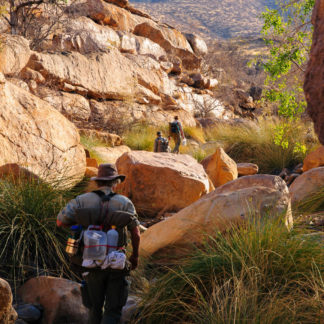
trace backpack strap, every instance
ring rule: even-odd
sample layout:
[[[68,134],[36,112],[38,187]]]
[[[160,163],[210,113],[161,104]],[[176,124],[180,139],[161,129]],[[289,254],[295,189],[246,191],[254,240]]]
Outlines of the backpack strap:
[[[96,194],[100,197],[101,201],[101,209],[100,222],[101,226],[107,225],[107,217],[109,206],[109,200],[117,194],[113,192],[110,192],[107,196],[103,191],[99,190],[94,190],[96,191],[91,191]]]

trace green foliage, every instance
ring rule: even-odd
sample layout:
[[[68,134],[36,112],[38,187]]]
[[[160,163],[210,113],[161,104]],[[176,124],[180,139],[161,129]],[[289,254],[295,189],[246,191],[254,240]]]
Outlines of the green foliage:
[[[287,145],[287,140],[285,137],[285,131],[289,128],[294,127],[294,121],[299,119],[306,107],[306,103],[302,87],[305,69],[305,63],[307,62],[311,44],[312,30],[310,23],[310,17],[315,0],[300,0],[296,1],[288,0],[278,0],[278,9],[267,9],[262,15],[264,23],[262,31],[262,34],[266,43],[270,49],[270,56],[263,62],[265,71],[267,74],[266,85],[271,88],[265,92],[264,99],[278,104],[278,114],[286,119],[286,124],[284,129],[280,128],[276,130],[277,134],[276,144],[281,145],[285,148]],[[294,150],[303,149],[300,145],[297,145]]]
[[[0,276],[8,280],[16,285],[29,277],[44,274],[61,275],[64,273],[70,275],[68,268],[66,256],[64,251],[66,239],[66,232],[56,227],[56,216],[67,200],[72,198],[76,192],[65,192],[57,188],[59,184],[52,186],[40,181],[34,180],[29,182],[21,181],[11,181],[12,179],[0,180]]]
[[[208,237],[204,245],[193,249],[186,258],[182,259],[179,266],[166,269],[167,273],[161,277],[145,291],[139,323],[193,323],[197,324],[214,323],[260,323],[264,324],[277,323],[320,323],[322,314],[324,295],[323,272],[324,274],[322,248],[320,244],[296,233],[289,233],[282,223],[267,221],[263,223],[250,221],[245,227],[235,228],[224,234],[217,232],[212,237]]]

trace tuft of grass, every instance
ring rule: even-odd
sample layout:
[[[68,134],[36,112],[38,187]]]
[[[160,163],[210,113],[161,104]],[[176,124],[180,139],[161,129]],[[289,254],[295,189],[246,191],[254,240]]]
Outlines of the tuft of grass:
[[[301,123],[296,124],[295,128],[291,130],[289,134],[286,134],[289,143],[287,148],[275,144],[275,127],[281,123],[268,120],[261,120],[257,126],[227,125],[220,125],[206,131],[206,136],[209,141],[217,141],[223,147],[227,154],[238,163],[243,162],[247,162],[256,163],[259,167],[261,173],[278,173],[284,168],[290,168],[303,161],[307,153],[315,143],[309,144],[306,142],[308,127]],[[295,147],[296,143],[306,144],[307,152],[296,152]]]
[[[297,212],[304,213],[312,213],[322,211],[324,211],[324,187],[320,189],[320,190],[306,198],[298,204],[295,208]]]
[[[163,275],[144,292],[140,319],[135,323],[193,323],[197,324],[214,323],[263,323],[267,324],[282,323],[321,323],[324,313],[323,252],[320,244],[296,233],[290,232],[279,222],[271,223],[250,222],[245,227],[235,228],[226,233],[216,233],[212,237],[208,237],[205,243],[197,248],[193,247],[182,261],[180,265],[172,268],[167,268],[167,273]]]
[[[133,150],[138,150],[153,151],[154,147],[154,143],[156,136],[157,131],[161,131],[164,138],[168,136],[168,126],[155,126],[149,125],[145,123],[138,123],[133,126],[130,130],[123,134],[123,142]]]
[[[104,163],[101,156],[94,150],[94,148],[99,146],[103,147],[107,146],[107,144],[99,140],[98,138],[89,136],[81,135],[80,137],[80,141],[84,148],[88,150],[90,154],[91,158],[93,158],[97,160],[98,164],[103,163]]]
[[[65,205],[66,201],[74,196],[80,188],[72,191],[65,191],[61,190],[59,184],[50,185],[44,182],[36,180],[32,180],[28,181],[20,180],[13,182],[8,178],[0,181],[0,276],[10,282],[15,286],[32,276],[43,274],[61,275],[64,273],[68,276],[72,275],[68,268],[67,256],[64,251],[67,237],[66,231],[56,227],[56,217],[61,208]]]
[[[204,132],[202,128],[195,127],[191,127],[187,126],[185,128],[184,126],[184,131],[186,139],[187,138],[192,139],[199,143],[205,143],[205,136]]]

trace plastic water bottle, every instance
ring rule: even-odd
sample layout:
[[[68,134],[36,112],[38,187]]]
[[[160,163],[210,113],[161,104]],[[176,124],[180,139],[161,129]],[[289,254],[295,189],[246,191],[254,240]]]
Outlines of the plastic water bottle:
[[[112,227],[107,233],[107,240],[108,250],[108,254],[113,251],[115,251],[117,250],[118,240],[118,235],[119,237],[117,230],[116,231],[116,226],[112,226]]]

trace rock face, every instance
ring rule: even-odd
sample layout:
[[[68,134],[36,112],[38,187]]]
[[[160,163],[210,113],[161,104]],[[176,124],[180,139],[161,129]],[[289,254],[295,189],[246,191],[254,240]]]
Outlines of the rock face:
[[[10,286],[9,286],[8,282],[0,278],[0,323],[5,324],[14,324],[17,318],[17,314],[15,310],[13,309],[12,304],[13,298]]]
[[[226,154],[222,148],[217,148],[216,152],[212,155],[206,158],[201,162],[206,172],[212,181],[215,187],[218,187],[224,184],[237,178],[238,176],[237,166],[235,162]]]
[[[320,147],[314,151],[308,154],[304,160],[303,165],[303,172],[305,172],[311,169],[316,168],[322,166],[324,166],[324,146],[322,146]]]
[[[0,166],[10,163],[16,163],[23,166],[42,178],[49,180],[56,180],[62,178],[69,178],[69,184],[72,185],[81,179],[85,171],[85,155],[84,150],[80,144],[79,135],[74,125],[70,123],[67,119],[45,102],[8,82],[0,86],[0,140],[2,147],[0,155]]]
[[[173,211],[177,211],[189,205],[211,190],[208,177],[200,164],[193,158],[187,155],[177,155],[169,153],[154,153],[143,151],[134,151],[123,155],[117,160],[116,165],[120,174],[126,175],[126,179],[120,186],[119,191],[130,198],[133,202],[137,210],[149,216],[153,216],[160,212]]]
[[[33,278],[28,281],[18,290],[18,294],[25,303],[36,303],[41,305],[44,309],[42,320],[43,324],[67,323],[76,324],[86,324],[88,320],[88,310],[83,306],[81,298],[80,285],[74,282],[65,279],[52,277],[36,277],[38,278]]]
[[[210,234],[218,230],[223,231],[236,224],[240,223],[253,217],[260,217],[261,219],[270,215],[274,217],[285,213],[286,217],[286,224],[291,225],[290,199],[288,189],[281,177],[258,175],[242,177],[214,190],[191,205],[183,209],[173,216],[165,220],[150,227],[141,237],[141,249],[140,254],[143,256],[148,256],[165,247],[173,245],[199,242],[203,239],[205,234]]]
[[[6,75],[14,75],[19,73],[26,65],[29,59],[31,52],[29,46],[29,42],[24,38],[20,36],[8,35],[5,36],[1,35],[1,41],[2,45],[0,53],[0,72]]]
[[[249,175],[253,175],[257,173],[258,173],[259,169],[257,165],[253,163],[238,163],[237,165],[238,175],[243,176]]]
[[[314,26],[314,32],[310,58],[305,78],[304,89],[308,105],[307,110],[308,113],[314,121],[316,133],[318,134],[320,142],[324,145],[324,65],[322,52],[324,52],[324,0],[317,0],[315,6],[313,13],[312,22]]]
[[[292,184],[289,189],[291,194],[291,200],[293,205],[297,204],[306,198],[319,191],[319,190],[324,188],[324,167],[318,167],[320,168],[315,168],[308,171],[299,176]]]

